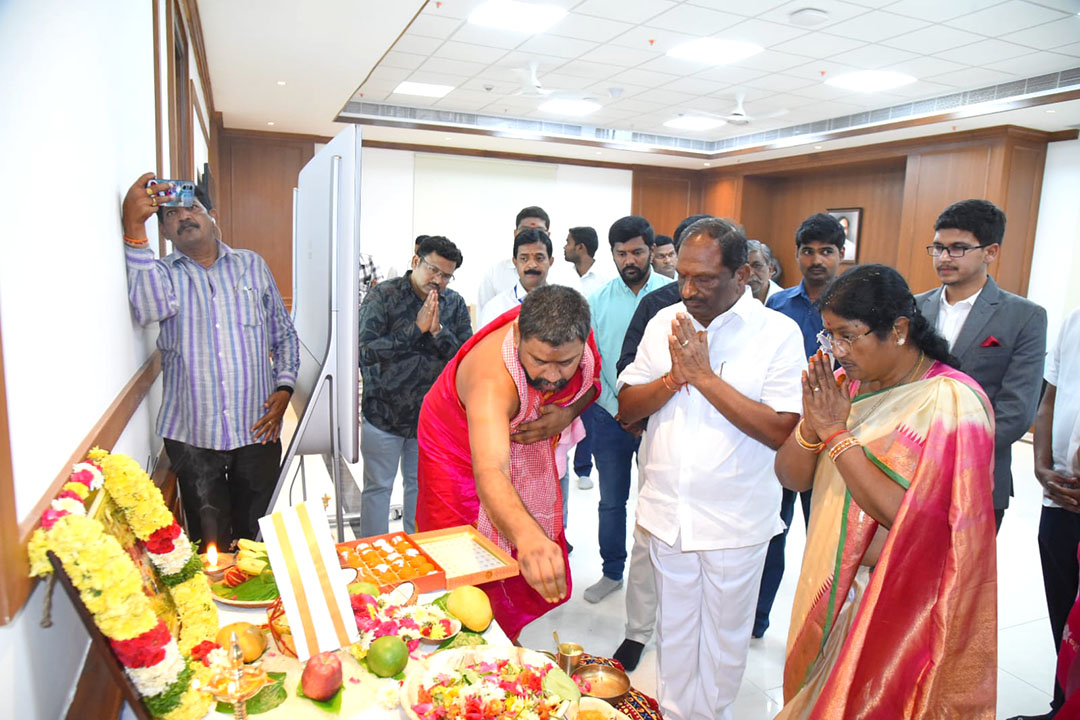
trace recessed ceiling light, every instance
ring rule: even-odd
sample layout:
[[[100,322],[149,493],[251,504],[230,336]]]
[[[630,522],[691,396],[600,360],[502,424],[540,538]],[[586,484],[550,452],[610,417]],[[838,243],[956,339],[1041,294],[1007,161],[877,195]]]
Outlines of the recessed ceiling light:
[[[567,11],[563,8],[551,5],[522,2],[515,0],[489,0],[476,8],[470,15],[467,22],[508,31],[532,34],[541,33],[566,15]]]
[[[916,81],[916,77],[892,71],[866,70],[840,75],[826,80],[827,85],[860,92],[872,92],[883,91],[910,84]]]
[[[400,94],[439,98],[444,96],[455,88],[451,86],[415,82],[407,81],[402,81],[395,89],[392,93]]]
[[[670,128],[692,131],[707,131],[725,124],[725,120],[718,118],[703,116],[699,116],[683,115],[664,122],[663,125]]]
[[[827,21],[829,16],[826,11],[816,8],[807,7],[791,12],[788,17],[790,23],[801,26],[808,27],[812,27],[823,23]]]
[[[1045,112],[1051,114],[1056,113],[1056,110],[1052,109],[1049,109]]]
[[[576,117],[586,115],[598,110],[602,107],[597,103],[587,100],[559,99],[553,99],[539,106],[540,111],[559,115]]]
[[[599,156],[602,155],[602,151],[596,151],[596,153],[595,154]]]
[[[279,86],[284,86],[286,85],[286,81],[282,80],[278,80],[276,84]]]
[[[705,162],[702,164],[706,167],[710,167],[711,165],[711,163],[709,162]]]
[[[679,59],[715,65],[726,64],[736,62],[762,52],[762,47],[745,41],[714,38],[700,38],[679,45],[669,50],[666,55]]]
[[[814,149],[818,150],[822,149],[823,146],[819,145],[815,145],[814,148]]]
[[[276,123],[272,121],[268,121],[267,124],[269,126],[274,126],[275,124]]]

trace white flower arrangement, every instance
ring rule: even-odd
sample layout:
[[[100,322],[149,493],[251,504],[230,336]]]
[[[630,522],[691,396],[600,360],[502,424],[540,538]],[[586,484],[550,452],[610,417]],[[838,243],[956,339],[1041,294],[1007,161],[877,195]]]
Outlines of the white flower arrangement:
[[[165,654],[163,659],[155,665],[143,668],[125,668],[125,671],[141,695],[151,697],[161,694],[177,681],[186,664],[175,640],[171,640],[164,648]]]
[[[182,571],[192,556],[192,548],[186,534],[182,533],[173,540],[174,549],[170,552],[163,554],[147,553],[160,572],[166,575],[173,575]]]

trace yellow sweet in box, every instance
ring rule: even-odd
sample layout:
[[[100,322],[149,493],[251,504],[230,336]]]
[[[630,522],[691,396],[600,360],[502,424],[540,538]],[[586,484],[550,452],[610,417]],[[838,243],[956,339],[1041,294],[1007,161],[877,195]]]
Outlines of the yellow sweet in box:
[[[446,608],[453,616],[460,620],[465,627],[474,632],[484,632],[491,622],[493,617],[491,605],[487,595],[481,590],[475,586],[468,585],[455,588],[448,598]]]

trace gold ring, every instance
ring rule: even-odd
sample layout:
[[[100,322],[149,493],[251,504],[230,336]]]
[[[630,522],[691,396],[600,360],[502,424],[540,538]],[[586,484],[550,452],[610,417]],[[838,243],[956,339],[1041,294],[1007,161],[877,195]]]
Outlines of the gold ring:
[[[155,197],[151,197],[151,202],[152,206],[156,207],[157,205],[157,198]]]
[[[813,388],[813,392],[820,392],[822,388],[820,386],[816,386]]]
[[[154,192],[153,191],[150,187],[146,187],[145,190],[148,196],[153,196]]]
[[[681,346],[684,347],[688,345],[689,344],[689,340],[688,340],[681,342]]]

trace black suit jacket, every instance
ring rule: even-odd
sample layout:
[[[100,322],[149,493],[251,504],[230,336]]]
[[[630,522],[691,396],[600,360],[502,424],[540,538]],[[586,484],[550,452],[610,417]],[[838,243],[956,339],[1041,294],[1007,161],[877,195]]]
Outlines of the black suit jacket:
[[[952,348],[952,354],[961,361],[960,369],[980,384],[991,401],[995,416],[995,457],[993,502],[995,510],[1007,508],[1013,492],[1011,470],[1011,445],[1024,435],[1033,422],[1039,400],[1046,350],[1047,317],[1043,307],[1002,289],[988,276],[986,284],[974,304]],[[936,326],[943,288],[939,288],[915,296],[918,306],[932,326]]]

